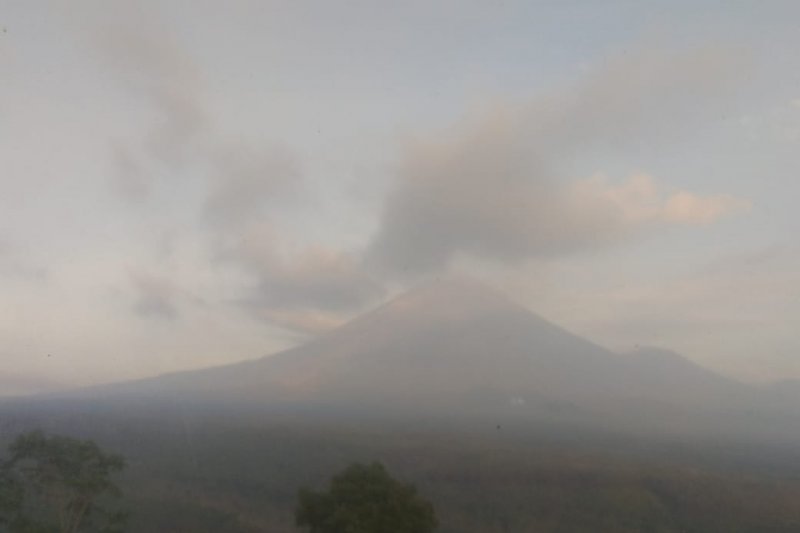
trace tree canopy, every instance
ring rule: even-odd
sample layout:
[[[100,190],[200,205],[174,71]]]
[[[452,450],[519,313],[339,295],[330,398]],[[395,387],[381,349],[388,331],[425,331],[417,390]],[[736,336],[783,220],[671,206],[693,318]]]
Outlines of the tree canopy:
[[[392,478],[381,463],[373,463],[369,465],[354,464],[332,478],[329,489],[323,493],[304,489],[300,491],[295,515],[297,526],[307,527],[310,533],[427,533],[435,530],[437,523],[433,505],[419,496],[414,485],[402,483]]]
[[[75,533],[81,531],[116,531],[124,521],[124,514],[107,510],[100,505],[100,500],[121,495],[119,489],[111,480],[112,475],[122,470],[126,464],[121,456],[104,452],[92,441],[55,435],[49,436],[38,430],[17,436],[8,448],[9,457],[0,464],[0,523],[15,533]]]

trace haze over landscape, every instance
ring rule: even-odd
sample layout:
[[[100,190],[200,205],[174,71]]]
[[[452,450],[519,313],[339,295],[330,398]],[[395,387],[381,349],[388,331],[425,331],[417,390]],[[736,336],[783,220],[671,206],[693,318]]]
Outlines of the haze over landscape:
[[[44,1],[0,2],[0,488],[0,532],[65,531],[64,506],[48,507],[50,477],[30,478],[37,455],[55,443],[63,466],[69,447],[97,454],[106,449],[123,495],[119,525],[134,533],[343,532],[310,526],[298,502],[350,516],[314,492],[345,471],[397,476],[402,494],[420,497],[428,525],[443,533],[795,533],[800,530],[800,244],[800,157],[800,3],[789,1],[750,2],[412,1]],[[385,519],[367,498],[357,505]],[[78,522],[93,509],[80,499]],[[53,524],[33,528],[30,516]]]
[[[616,354],[531,313],[500,292],[474,280],[455,278],[428,282],[306,344],[254,360],[116,384],[96,386],[35,398],[32,405],[89,406],[96,403],[115,412],[173,409],[175,418],[206,412],[288,413],[303,412],[358,419],[364,416],[380,420],[437,418],[515,420],[524,424],[555,423],[581,428],[714,436],[735,435],[739,440],[771,442],[775,439],[800,442],[800,414],[795,403],[800,396],[800,381],[766,386],[748,385],[712,372],[673,352],[643,346],[629,354]]]
[[[523,306],[615,352],[658,345],[727,376],[753,382],[798,378],[798,288],[797,145],[800,126],[797,85],[797,5],[791,1],[721,8],[691,2],[600,5],[506,2],[489,7],[478,2],[319,5],[305,2],[161,3],[8,3],[1,12],[0,63],[3,67],[0,220],[0,393],[8,395],[112,382],[257,358],[304,342],[429,279],[457,271],[509,293]]]
[[[799,384],[749,385],[716,374],[672,352],[643,347],[630,354],[616,354],[537,316],[498,291],[470,278],[431,280],[305,344],[255,360],[58,393],[12,398],[0,403],[0,444],[15,433],[31,428],[92,438],[123,454],[130,462],[130,473],[123,477],[129,531],[295,532],[302,523],[292,521],[292,496],[298,487],[321,486],[324,479],[349,462],[380,459],[430,497],[442,532],[530,531],[708,533],[794,532],[800,525],[797,509],[800,431]],[[356,502],[375,512],[366,494]],[[390,531],[406,531],[394,522]]]

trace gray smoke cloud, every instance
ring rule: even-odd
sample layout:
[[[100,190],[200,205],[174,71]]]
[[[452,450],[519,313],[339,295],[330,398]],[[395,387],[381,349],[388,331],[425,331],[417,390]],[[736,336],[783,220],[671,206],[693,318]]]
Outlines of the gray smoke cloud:
[[[290,148],[230,137],[216,126],[203,95],[203,74],[173,40],[150,27],[110,32],[105,47],[121,85],[144,102],[155,117],[148,135],[137,145],[116,145],[113,154],[125,196],[141,200],[153,194],[156,176],[172,175],[170,169],[186,169],[203,191],[186,201],[197,201],[197,231],[203,232],[211,254],[247,274],[247,296],[240,299],[248,310],[265,319],[312,330],[381,296],[383,280],[438,271],[461,255],[485,258],[507,264],[606,246],[661,224],[707,224],[726,214],[746,209],[748,203],[724,194],[702,198],[687,191],[666,191],[649,175],[637,175],[619,183],[598,178],[564,181],[561,171],[569,159],[593,148],[620,148],[656,129],[661,136],[679,130],[688,112],[696,118],[712,117],[724,109],[722,97],[736,87],[741,65],[727,50],[692,50],[670,54],[652,51],[610,62],[578,82],[520,103],[502,103],[459,123],[440,136],[417,142],[406,150],[374,236],[362,254],[315,247],[289,251],[270,229],[267,236],[253,234],[251,228],[274,228],[274,210],[297,196],[303,177],[301,164]],[[167,317],[175,315],[175,309],[139,282],[142,297],[136,307],[138,312]]]
[[[196,201],[196,230],[207,245],[211,256],[220,258],[246,275],[245,293],[239,304],[258,317],[298,331],[318,331],[338,321],[338,313],[350,311],[381,294],[381,286],[361,268],[359,260],[352,255],[319,247],[292,252],[280,249],[281,243],[271,230],[263,234],[259,228],[272,227],[275,208],[295,198],[303,178],[301,166],[291,149],[283,145],[254,143],[245,137],[231,137],[215,124],[203,93],[203,75],[191,59],[170,36],[159,31],[152,21],[144,21],[140,27],[127,24],[100,32],[100,43],[110,69],[121,86],[145,105],[153,117],[152,126],[143,139],[132,143],[114,142],[112,154],[118,180],[114,188],[127,199],[142,203],[158,193],[157,179],[171,179],[182,174],[202,175],[206,180],[186,187],[186,205]],[[140,272],[130,276],[136,299],[132,309],[141,316],[174,319],[179,316],[180,292],[169,279],[169,271],[155,277]],[[201,195],[191,193],[199,184]]]
[[[665,194],[650,176],[634,176],[624,183],[614,184],[598,178],[567,182],[560,173],[569,159],[595,147],[623,149],[633,141],[682,131],[678,126],[719,115],[725,108],[724,99],[738,87],[743,64],[728,51],[709,49],[669,54],[649,52],[611,62],[577,83],[521,103],[500,105],[458,124],[439,138],[418,141],[406,151],[396,176],[395,186],[388,196],[380,225],[367,251],[367,262],[392,276],[412,275],[438,270],[460,255],[474,256],[512,263],[535,257],[556,255],[608,245],[649,227],[669,223],[708,223],[729,212],[747,209],[747,202],[725,195],[700,197],[686,191]]]
[[[283,197],[301,177],[298,161],[287,147],[252,142],[245,137],[234,137],[223,131],[215,121],[204,90],[205,76],[195,62],[167,32],[163,31],[151,20],[144,19],[135,25],[128,22],[102,27],[97,33],[96,46],[101,52],[106,68],[120,87],[140,103],[151,118],[149,128],[142,138],[128,142],[116,141],[112,143],[112,162],[117,182],[114,188],[124,197],[140,203],[152,195],[159,179],[175,179],[186,175],[206,180],[206,199],[201,214],[214,224],[226,226],[228,218],[237,218],[255,211],[270,200]]]
[[[384,290],[382,283],[364,269],[358,256],[344,251],[318,246],[288,252],[275,229],[261,225],[248,228],[241,238],[220,246],[220,261],[235,265],[248,277],[247,292],[237,303],[255,316],[301,332],[318,332],[339,323],[346,317],[366,304],[383,296]]]
[[[170,36],[149,21],[141,20],[139,24],[127,22],[102,27],[96,31],[96,46],[101,52],[107,70],[128,93],[146,103],[153,116],[152,125],[140,148],[144,153],[168,164],[177,164],[186,156],[185,152],[199,135],[212,126],[203,98],[203,75],[192,60]]]
[[[146,318],[157,318],[171,320],[178,318],[179,314],[179,300],[181,296],[181,291],[171,280],[145,272],[132,272],[130,276],[130,281],[136,295],[136,299],[132,309],[139,315]]]

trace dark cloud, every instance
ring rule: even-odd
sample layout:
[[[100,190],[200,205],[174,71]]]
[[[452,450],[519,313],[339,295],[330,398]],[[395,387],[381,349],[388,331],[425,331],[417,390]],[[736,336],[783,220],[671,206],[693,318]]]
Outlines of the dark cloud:
[[[712,114],[720,110],[717,96],[728,93],[740,69],[730,54],[715,50],[694,50],[678,54],[643,54],[609,64],[580,83],[516,105],[501,105],[459,124],[438,139],[418,142],[408,149],[397,174],[395,188],[388,196],[379,229],[368,247],[367,261],[393,274],[413,274],[440,269],[460,253],[510,262],[607,245],[655,223],[697,223],[710,221],[727,212],[746,207],[742,202],[724,195],[704,199],[683,191],[664,198],[649,177],[635,177],[617,186],[596,178],[567,184],[558,174],[566,161],[595,146],[620,146],[655,131],[666,135],[680,125],[675,113],[688,110],[690,115]]]

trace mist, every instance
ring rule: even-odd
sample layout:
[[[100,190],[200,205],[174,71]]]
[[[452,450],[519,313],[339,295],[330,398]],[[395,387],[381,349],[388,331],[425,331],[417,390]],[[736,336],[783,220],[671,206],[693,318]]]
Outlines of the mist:
[[[13,457],[31,430],[121,454],[127,467],[118,480],[130,531],[294,532],[304,528],[293,516],[301,488],[320,489],[351,464],[379,464],[436,510],[440,532],[574,531],[749,532],[800,530],[797,446],[800,442],[799,248],[796,243],[800,114],[795,73],[800,71],[795,5],[716,6],[709,2],[664,5],[444,2],[250,3],[79,2],[17,3],[0,13],[0,296],[0,531],[34,527],[25,512],[50,505],[32,504]]]

